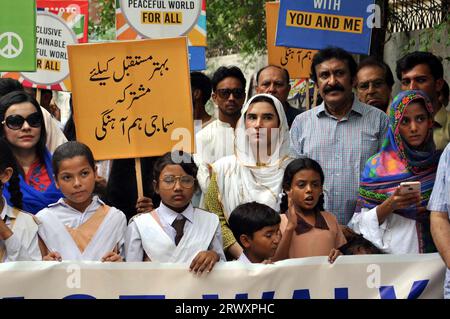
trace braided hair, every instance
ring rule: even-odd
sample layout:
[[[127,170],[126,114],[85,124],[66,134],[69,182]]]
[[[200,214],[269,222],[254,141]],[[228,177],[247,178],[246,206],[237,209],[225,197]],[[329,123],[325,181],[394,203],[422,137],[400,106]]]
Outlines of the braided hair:
[[[14,156],[7,142],[2,138],[0,138],[0,172],[4,172],[9,167],[13,169],[13,173],[9,181],[8,190],[11,196],[10,200],[13,206],[20,209],[22,208],[22,194],[20,188],[20,181],[16,161]],[[5,185],[1,184],[2,190]]]

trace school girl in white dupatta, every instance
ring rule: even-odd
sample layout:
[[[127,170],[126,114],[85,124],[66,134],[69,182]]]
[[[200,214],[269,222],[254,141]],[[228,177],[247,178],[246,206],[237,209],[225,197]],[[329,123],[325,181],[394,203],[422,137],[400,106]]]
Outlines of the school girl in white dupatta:
[[[197,168],[190,155],[181,151],[168,152],[155,163],[153,175],[157,179],[153,181],[155,190],[161,197],[161,205],[151,212],[138,215],[131,220],[127,231],[125,249],[127,262],[134,261],[146,261],[180,263],[190,263],[189,270],[198,273],[211,271],[216,262],[225,258],[222,248],[222,241],[219,220],[217,216],[198,208],[192,206],[191,200],[198,185],[196,180]]]
[[[91,150],[84,144],[77,142],[68,142],[56,148],[52,161],[57,187],[64,193],[64,198],[42,210],[35,216],[40,220],[39,235],[45,245],[42,249],[45,251],[44,260],[73,260],[122,262],[121,251],[123,246],[126,229],[126,217],[119,209],[105,205],[98,197],[93,195],[97,175],[95,163]]]
[[[211,182],[205,197],[206,208],[218,215],[221,222],[225,250],[233,258],[238,259],[242,251],[228,226],[228,218],[232,211],[240,204],[255,201],[267,205],[279,212],[280,204],[281,183],[285,168],[292,159],[288,156],[289,150],[289,128],[282,104],[277,98],[267,94],[259,94],[252,97],[244,106],[235,130],[235,151],[233,155],[222,158],[214,163]]]
[[[0,138],[0,192],[9,181],[8,190],[11,195],[10,200],[14,206],[9,206],[4,196],[0,196],[0,263],[12,261],[29,261],[42,259],[38,244],[38,226],[33,216],[21,210],[22,204],[22,195],[20,191],[18,174],[14,156],[6,141]]]

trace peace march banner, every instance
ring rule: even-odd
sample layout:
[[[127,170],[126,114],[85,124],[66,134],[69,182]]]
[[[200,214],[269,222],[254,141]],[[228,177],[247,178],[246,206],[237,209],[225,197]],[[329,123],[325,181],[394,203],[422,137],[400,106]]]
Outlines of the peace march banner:
[[[35,0],[24,0],[20,1],[0,1],[0,71],[36,71],[36,36],[35,32],[36,24],[36,5]]]
[[[109,43],[73,45],[68,47],[74,107],[74,118],[77,129],[77,139],[90,147],[94,154],[96,160],[124,158],[135,158],[161,155],[175,148],[193,153],[193,128],[192,101],[190,87],[186,37],[111,42]]]
[[[69,68],[67,52],[67,46],[71,44],[82,43],[87,42],[88,20],[88,10],[89,2],[86,0],[71,0],[67,1],[57,0],[36,0],[37,10],[35,34],[36,40],[36,71],[16,73],[11,72],[2,74],[2,76],[17,79],[26,87],[55,90],[60,91],[71,91],[71,86],[69,75]],[[22,71],[28,71],[24,69]]]
[[[329,46],[335,46],[340,47],[352,53],[359,54],[368,54],[370,49],[371,32],[373,27],[373,21],[376,11],[373,0],[281,0],[279,14],[276,37],[276,45],[279,46],[314,49],[319,50]]]
[[[326,257],[314,257],[285,260],[272,265],[248,264],[237,262],[217,263],[211,273],[199,276],[188,271],[188,264],[168,264],[152,262],[129,263],[73,262],[14,262],[0,264],[0,298],[69,298],[152,299],[286,299],[417,299],[442,298],[445,266],[439,255],[437,253],[420,255],[375,255],[341,256],[333,264],[329,264]],[[217,308],[209,311],[221,311]]]

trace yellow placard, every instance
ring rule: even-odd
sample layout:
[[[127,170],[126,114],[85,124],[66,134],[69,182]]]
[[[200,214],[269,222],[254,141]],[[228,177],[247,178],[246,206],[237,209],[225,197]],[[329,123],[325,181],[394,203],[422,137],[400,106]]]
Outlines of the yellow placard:
[[[186,37],[118,42],[110,43],[73,45],[68,47],[70,72],[72,85],[74,114],[78,140],[88,145],[92,150],[96,160],[153,156],[161,155],[173,149],[182,149],[189,152],[194,152],[192,101],[191,97]]]
[[[269,64],[280,66],[287,69],[291,78],[310,78],[310,70],[313,56],[318,51],[307,49],[291,48],[275,46],[275,41],[279,7],[279,2],[267,2],[266,7],[267,42]]]
[[[345,32],[361,34],[363,31],[364,19],[359,17],[342,16],[330,14],[308,12],[292,10],[288,10],[286,17],[286,26],[295,27],[300,27],[310,29],[314,29],[332,31]]]

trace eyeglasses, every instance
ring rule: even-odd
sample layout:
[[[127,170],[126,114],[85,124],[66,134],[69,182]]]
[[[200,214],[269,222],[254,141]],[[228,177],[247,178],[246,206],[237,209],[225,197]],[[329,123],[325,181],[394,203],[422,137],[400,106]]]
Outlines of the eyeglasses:
[[[382,80],[383,79],[378,79],[378,80],[363,82],[362,82],[357,85],[357,89],[363,91],[365,91],[369,89],[370,85],[371,84],[373,88],[377,89],[382,87],[382,86],[386,85],[386,81]]]
[[[41,115],[37,112],[30,114],[28,117],[24,118],[23,116],[19,115],[11,115],[6,118],[2,123],[2,124],[6,124],[7,127],[13,130],[18,130],[22,128],[25,121],[29,124],[30,127],[37,128],[41,127],[42,123],[42,119]]]
[[[185,188],[189,189],[193,187],[195,182],[195,178],[189,175],[177,176],[171,175],[169,175],[159,180],[162,182],[160,185],[161,188],[166,190],[173,189],[177,181],[179,181],[180,185],[184,188]]]
[[[217,89],[216,91],[219,97],[223,99],[227,99],[229,98],[232,93],[235,99],[241,99],[245,97],[245,90],[241,88],[236,88],[234,89]]]

